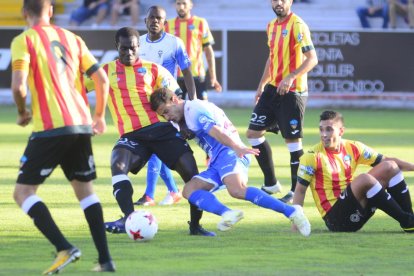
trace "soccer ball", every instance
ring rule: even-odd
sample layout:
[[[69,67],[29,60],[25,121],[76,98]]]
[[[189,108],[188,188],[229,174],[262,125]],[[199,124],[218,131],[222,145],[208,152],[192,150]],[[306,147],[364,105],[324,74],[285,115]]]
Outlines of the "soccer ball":
[[[158,230],[158,224],[156,218],[148,211],[143,210],[135,211],[129,215],[125,223],[125,228],[128,235],[132,240],[137,241],[145,241],[153,239]]]

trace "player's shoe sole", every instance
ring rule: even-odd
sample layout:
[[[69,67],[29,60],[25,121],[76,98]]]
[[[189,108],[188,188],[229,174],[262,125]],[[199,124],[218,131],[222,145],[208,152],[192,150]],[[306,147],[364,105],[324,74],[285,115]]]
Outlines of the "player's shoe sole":
[[[294,195],[294,192],[290,191],[286,194],[286,195],[279,199],[281,201],[285,203],[291,203],[293,199]]]
[[[69,264],[73,262],[75,262],[80,259],[81,255],[81,251],[77,248],[73,247],[67,250],[63,250],[58,252],[56,257],[53,263],[48,269],[43,272],[44,275],[50,275],[59,273],[59,272]]]
[[[241,220],[244,216],[243,212],[238,210],[229,210],[231,211],[226,211],[222,216],[222,220],[218,223],[217,228],[221,231],[226,231],[230,230],[233,226],[235,224]]]
[[[282,191],[282,187],[280,183],[279,182],[278,180],[277,183],[275,185],[271,186],[267,186],[263,185],[261,189],[267,193],[270,194],[280,193]]]

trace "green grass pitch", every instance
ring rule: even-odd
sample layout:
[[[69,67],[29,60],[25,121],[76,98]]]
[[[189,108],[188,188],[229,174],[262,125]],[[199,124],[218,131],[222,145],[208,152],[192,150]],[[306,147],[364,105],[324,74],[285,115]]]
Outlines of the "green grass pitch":
[[[414,236],[402,232],[397,222],[378,211],[370,222],[358,233],[329,233],[314,206],[310,193],[306,196],[305,211],[312,223],[312,234],[308,239],[290,231],[290,223],[283,215],[255,206],[250,203],[230,198],[225,190],[216,194],[218,198],[231,207],[245,211],[245,218],[229,232],[220,233],[214,238],[189,236],[187,222],[189,215],[188,204],[183,200],[176,205],[145,207],[157,217],[159,224],[159,231],[154,240],[146,243],[133,242],[125,235],[108,235],[109,246],[119,275],[412,275],[414,270],[413,254]],[[29,218],[13,203],[12,194],[20,158],[32,127],[22,128],[15,124],[16,112],[13,107],[0,106],[0,275],[38,275],[52,263],[54,249],[42,236]],[[412,121],[413,111],[341,110],[345,116],[346,138],[361,140],[385,155],[398,157],[414,163],[414,130]],[[57,223],[68,239],[82,250],[83,255],[80,261],[70,265],[62,271],[63,275],[97,275],[89,271],[95,264],[97,257],[83,214],[70,186],[58,168],[39,190],[39,195],[50,209]],[[112,147],[118,137],[112,121],[108,119],[108,133],[92,139],[99,178],[95,182],[95,190],[103,204],[105,221],[117,219],[121,213],[112,195],[109,161]],[[268,133],[267,138],[272,144],[277,176],[287,192],[289,186],[290,173],[288,152],[281,137]],[[321,109],[309,110],[306,115],[304,149],[318,142],[318,120]],[[250,115],[251,109],[227,109],[227,114],[238,129],[243,139]],[[134,200],[138,199],[145,190],[145,169],[136,176],[131,176],[135,191]],[[262,182],[261,172],[254,159],[249,172],[249,185],[259,187]],[[205,212],[202,221],[204,228],[215,230],[219,217]],[[192,141],[192,146],[201,170],[205,169],[204,154]],[[165,185],[160,181],[157,187],[156,200],[160,201],[166,194]],[[414,182],[414,172],[406,172],[405,177],[411,189]],[[182,189],[183,183],[176,174],[176,181]],[[368,168],[360,168],[361,172]]]

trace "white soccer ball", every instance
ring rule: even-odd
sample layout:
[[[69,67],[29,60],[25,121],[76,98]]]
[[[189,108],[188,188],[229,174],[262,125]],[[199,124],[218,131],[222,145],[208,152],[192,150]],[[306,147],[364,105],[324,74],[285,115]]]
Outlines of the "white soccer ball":
[[[143,210],[135,211],[129,215],[125,223],[125,229],[128,235],[132,240],[137,241],[145,241],[153,239],[158,230],[158,224],[156,218],[148,211]]]

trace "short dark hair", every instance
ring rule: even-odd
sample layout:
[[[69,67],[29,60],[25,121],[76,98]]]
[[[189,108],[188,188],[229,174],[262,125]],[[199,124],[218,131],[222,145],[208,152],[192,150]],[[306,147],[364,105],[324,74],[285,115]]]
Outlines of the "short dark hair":
[[[31,15],[36,16],[41,16],[43,9],[52,5],[52,4],[51,0],[24,0],[23,5],[23,9],[26,11]]]
[[[320,121],[331,120],[335,121],[333,122],[338,122],[338,121],[344,124],[344,119],[342,114],[338,112],[330,110],[326,110],[325,112],[324,110],[320,116]]]
[[[164,11],[165,14],[166,12],[166,10],[162,7],[158,5],[154,5],[152,6],[151,6],[148,8],[146,13],[146,17],[148,17],[148,14],[151,12],[149,11],[156,10]]]
[[[137,37],[138,41],[140,36],[138,30],[135,29],[130,27],[123,27],[116,32],[115,39],[116,44],[118,44],[120,39],[120,37]]]
[[[160,105],[165,104],[166,104],[172,101],[173,96],[175,95],[174,92],[167,88],[163,87],[163,88],[156,89],[151,95],[150,98],[151,108],[154,112],[155,111],[159,108]]]

